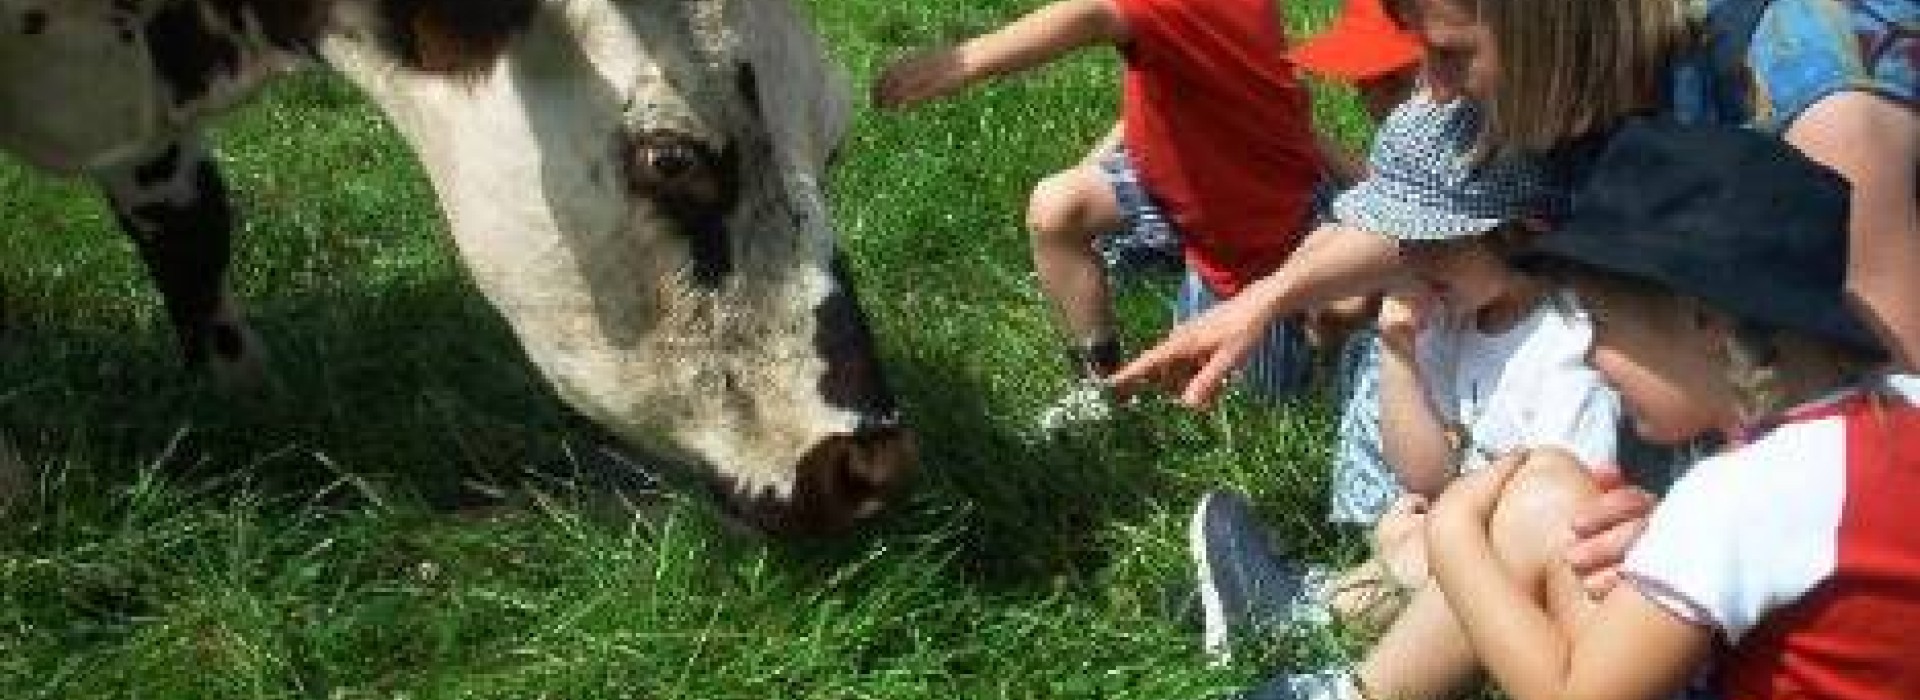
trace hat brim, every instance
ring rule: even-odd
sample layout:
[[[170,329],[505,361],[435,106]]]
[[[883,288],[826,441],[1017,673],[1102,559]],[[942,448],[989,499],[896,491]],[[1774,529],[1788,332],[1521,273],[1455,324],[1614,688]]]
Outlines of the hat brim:
[[[1661,262],[1678,258],[1647,249],[1645,239],[1634,242],[1639,245],[1622,245],[1604,230],[1591,230],[1576,223],[1542,236],[1514,259],[1519,267],[1534,268],[1555,262],[1568,262],[1600,272],[1627,277],[1656,285],[1682,296],[1692,296],[1738,319],[1753,321],[1815,336],[1876,356],[1884,356],[1885,346],[1852,310],[1838,288],[1830,295],[1790,295],[1781,290],[1762,295],[1740,293],[1752,285],[1732,279],[1700,285],[1702,275],[1713,277],[1713,271],[1696,269],[1672,269]],[[1697,294],[1680,291],[1691,288],[1716,290]],[[1674,245],[1687,245],[1684,237],[1675,237]],[[1780,313],[1782,305],[1791,309],[1790,313]]]
[[[1332,206],[1334,217],[1344,224],[1386,236],[1399,242],[1437,242],[1481,235],[1499,227],[1504,220],[1465,215],[1455,211],[1423,205],[1419,198],[1403,192],[1394,192],[1392,186],[1380,178],[1369,178],[1338,196]]]
[[[1420,60],[1422,52],[1418,42],[1398,31],[1384,28],[1369,28],[1343,22],[1288,51],[1288,58],[1300,68],[1324,77],[1355,83],[1371,81],[1413,68]]]

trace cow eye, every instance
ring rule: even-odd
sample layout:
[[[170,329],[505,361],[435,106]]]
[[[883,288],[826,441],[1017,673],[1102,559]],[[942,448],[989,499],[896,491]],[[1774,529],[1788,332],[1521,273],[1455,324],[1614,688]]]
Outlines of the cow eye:
[[[632,185],[636,191],[674,205],[689,206],[712,206],[720,200],[722,190],[715,153],[708,147],[688,136],[674,132],[655,131],[640,134],[632,139],[628,162]]]

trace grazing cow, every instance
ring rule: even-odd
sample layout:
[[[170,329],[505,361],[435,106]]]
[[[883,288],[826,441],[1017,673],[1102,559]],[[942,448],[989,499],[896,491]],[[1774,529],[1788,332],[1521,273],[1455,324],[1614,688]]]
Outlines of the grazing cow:
[[[849,115],[845,86],[791,0],[0,0],[0,147],[46,169],[82,175],[98,182],[157,283],[189,363],[223,377],[246,376],[259,362],[260,349],[224,285],[234,216],[222,178],[199,135],[200,125],[285,70],[318,63],[344,75],[378,103],[425,166],[470,276],[510,325],[528,356],[564,400],[622,438],[656,455],[705,467],[735,513],[773,533],[840,531],[878,509],[915,460],[875,359],[872,340],[834,242],[820,182]]]

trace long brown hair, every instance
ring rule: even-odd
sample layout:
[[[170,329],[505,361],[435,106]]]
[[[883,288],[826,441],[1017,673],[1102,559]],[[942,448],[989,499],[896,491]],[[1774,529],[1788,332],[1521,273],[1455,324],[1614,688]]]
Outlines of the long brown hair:
[[[1651,107],[1661,94],[1661,79],[1671,58],[1694,34],[1685,0],[1457,0],[1468,5],[1489,30],[1500,56],[1501,84],[1483,104],[1485,120],[1480,151],[1487,153],[1542,152],[1610,127],[1628,115]]]

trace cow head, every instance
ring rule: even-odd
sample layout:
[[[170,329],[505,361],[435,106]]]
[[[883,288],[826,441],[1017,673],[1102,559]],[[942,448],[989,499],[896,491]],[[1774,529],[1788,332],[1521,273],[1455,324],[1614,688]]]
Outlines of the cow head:
[[[379,102],[417,152],[437,191],[461,255],[478,286],[509,323],[530,358],[566,401],[613,432],[654,454],[702,466],[737,513],[771,532],[799,533],[840,530],[878,509],[915,461],[876,361],[871,337],[838,252],[822,191],[827,162],[848,120],[848,95],[804,18],[781,0],[336,0],[320,52]]]

